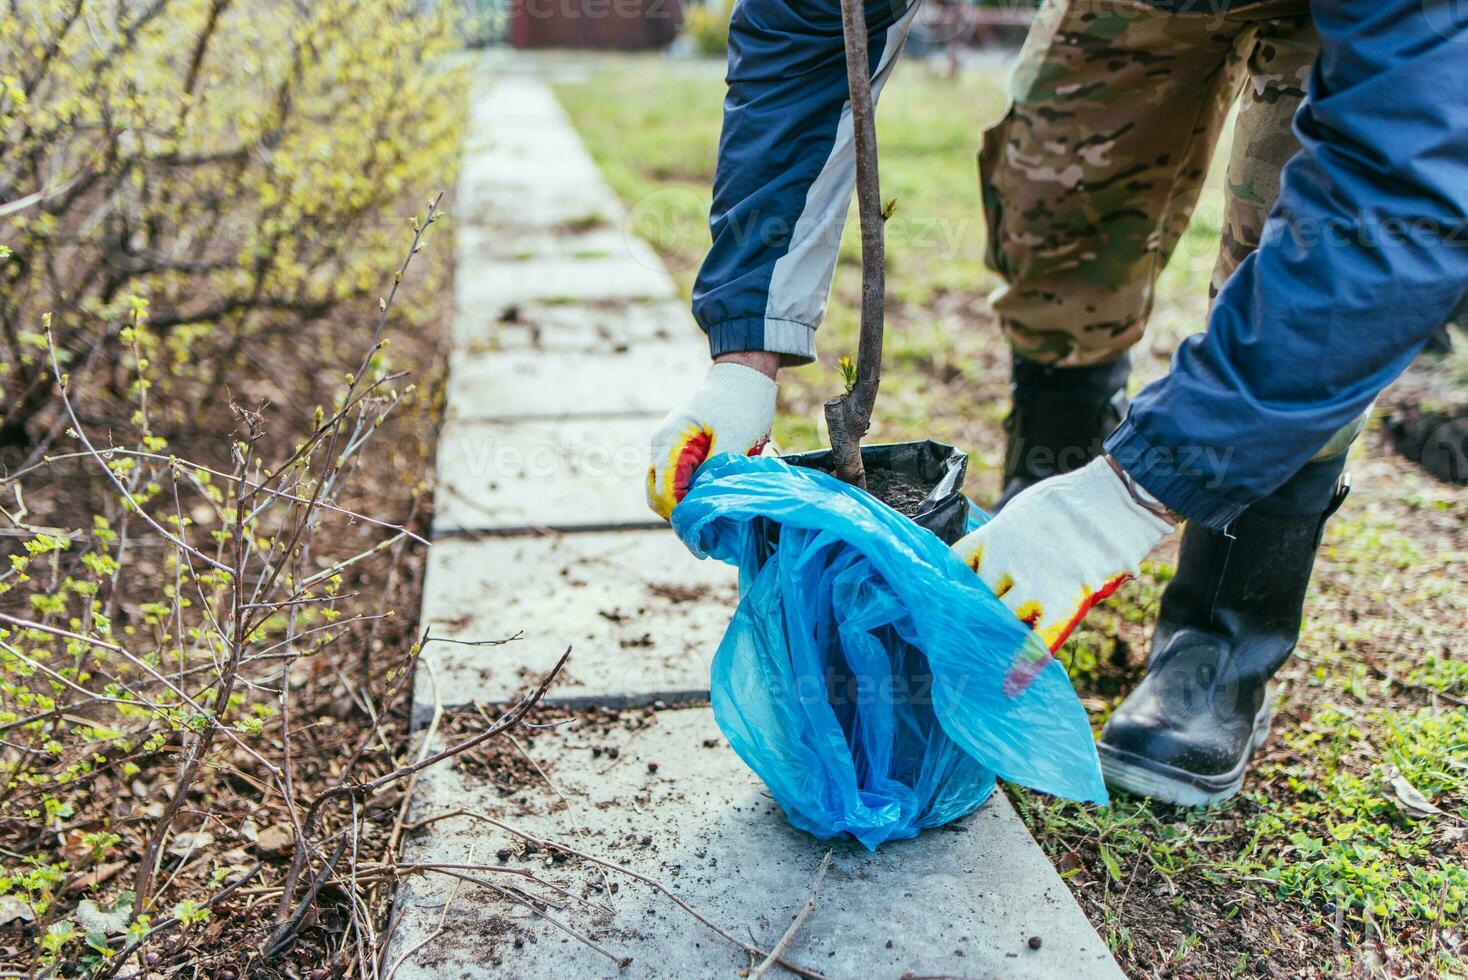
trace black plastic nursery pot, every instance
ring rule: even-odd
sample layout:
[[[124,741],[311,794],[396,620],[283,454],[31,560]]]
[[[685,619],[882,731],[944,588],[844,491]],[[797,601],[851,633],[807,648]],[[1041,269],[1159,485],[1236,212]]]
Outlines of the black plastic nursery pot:
[[[947,544],[955,543],[966,531],[969,504],[961,492],[967,465],[967,454],[945,444],[926,441],[862,446],[862,456],[868,479],[868,488],[875,496],[904,513],[918,525],[932,532]],[[832,472],[832,454],[829,449],[782,456],[785,463]],[[911,503],[913,484],[924,493],[919,503]],[[897,484],[902,484],[903,500],[895,500]],[[885,499],[890,492],[894,499]]]

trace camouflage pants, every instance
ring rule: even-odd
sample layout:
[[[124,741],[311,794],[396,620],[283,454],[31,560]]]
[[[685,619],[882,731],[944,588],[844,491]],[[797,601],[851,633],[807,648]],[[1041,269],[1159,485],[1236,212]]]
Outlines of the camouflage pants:
[[[1021,52],[1011,85],[1012,109],[984,137],[979,166],[988,226],[987,263],[1005,280],[991,301],[1016,352],[1039,362],[1082,367],[1112,360],[1141,338],[1153,301],[1154,287],[1193,213],[1219,134],[1235,100],[1240,104],[1228,173],[1221,248],[1212,277],[1213,294],[1258,243],[1264,220],[1278,194],[1281,167],[1300,148],[1290,128],[1319,45],[1304,0],[1237,5],[1228,13],[1165,13],[1136,0],[1047,0]]]

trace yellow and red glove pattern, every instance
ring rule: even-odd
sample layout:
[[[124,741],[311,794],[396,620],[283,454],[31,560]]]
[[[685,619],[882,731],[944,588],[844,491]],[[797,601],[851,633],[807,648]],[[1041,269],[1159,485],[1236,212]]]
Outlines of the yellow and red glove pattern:
[[[759,371],[741,364],[717,363],[712,365],[702,386],[665,417],[651,436],[646,490],[649,507],[666,521],[687,492],[696,469],[711,455],[722,452],[739,452],[756,455],[762,452],[769,438],[774,416],[777,383]]]
[[[1105,459],[1097,459],[1078,471],[1047,479],[1014,498],[997,516],[953,545],[954,552],[980,576],[997,597],[1037,633],[1050,653],[1056,652],[1093,606],[1108,597],[1139,571],[1139,563],[1175,525],[1139,503]],[[1050,659],[1021,653],[1006,679],[1006,692],[1012,696],[1024,690]]]

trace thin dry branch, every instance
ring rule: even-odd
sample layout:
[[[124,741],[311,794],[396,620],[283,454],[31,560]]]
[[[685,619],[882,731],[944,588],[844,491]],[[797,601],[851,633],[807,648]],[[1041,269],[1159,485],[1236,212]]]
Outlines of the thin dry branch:
[[[813,881],[806,901],[797,914],[789,927],[766,958],[750,976],[749,980],[759,980],[779,959],[781,955],[814,909],[816,896],[832,861],[832,852],[828,849],[821,863]]]
[[[361,798],[390,783],[406,778],[475,747],[515,726],[541,700],[564,666],[572,651],[569,646],[533,692],[525,696],[485,730],[433,755],[427,756],[369,782],[353,785],[338,785],[319,795],[308,808],[302,822],[302,836],[308,846],[296,848],[284,885],[284,901],[290,902],[309,851],[310,838],[327,803],[340,798]],[[265,954],[285,948],[315,893],[314,887],[293,913],[285,917],[264,944]],[[332,860],[322,871],[328,873],[334,864]]]
[[[103,456],[94,447],[74,410],[69,398],[67,377],[60,369],[54,340],[48,327],[46,341],[51,364],[61,402],[73,430],[89,456],[96,462],[101,470],[130,507],[131,511],[139,516],[158,534],[182,553],[216,570],[230,572],[230,567],[204,554],[167,530],[149,515],[123,482],[116,475]]]
[[[770,955],[752,943],[746,942],[719,926],[685,901],[660,881],[620,864],[561,843],[537,837],[480,811],[464,809],[441,815],[437,820],[452,815],[461,815],[480,820],[543,849],[563,852],[637,880],[663,895],[696,920],[724,939],[752,957],[764,958]],[[826,980],[819,972],[787,959],[782,955],[774,961],[799,975],[816,980]]]

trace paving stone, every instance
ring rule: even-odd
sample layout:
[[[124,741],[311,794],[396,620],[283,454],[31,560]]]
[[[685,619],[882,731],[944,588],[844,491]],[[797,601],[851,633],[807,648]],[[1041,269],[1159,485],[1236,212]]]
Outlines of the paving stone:
[[[507,78],[478,87],[471,112],[470,129],[472,135],[465,148],[459,176],[459,206],[476,206],[486,193],[493,196],[507,187],[542,186],[552,190],[578,186],[605,186],[600,174],[557,102],[544,85],[525,79]]]
[[[804,901],[826,848],[835,853],[813,912],[787,949],[787,956],[832,978],[923,976],[1034,978],[1121,978],[1121,971],[1001,792],[963,822],[870,853],[849,842],[823,843],[791,828],[758,782],[726,745],[706,707],[658,711],[651,727],[627,728],[646,718],[583,721],[518,739],[564,797],[564,803],[532,773],[527,788],[508,799],[490,782],[443,765],[420,776],[412,820],[463,810],[483,812],[536,836],[552,838],[659,880],[721,928],[770,949]],[[398,979],[520,977],[729,977],[751,966],[746,956],[659,894],[619,874],[546,862],[544,855],[496,857],[516,840],[480,820],[456,815],[405,845],[405,860],[426,863],[498,863],[527,870],[614,910],[608,917],[572,903],[551,914],[616,955],[634,958],[626,972],[523,907],[467,882],[446,906],[453,880],[433,873],[409,877],[398,896],[400,921],[387,962],[438,930],[435,940],[402,963]],[[597,746],[618,748],[617,758],[592,753]],[[505,885],[519,880],[493,873],[485,878]],[[1030,936],[1041,937],[1041,949],[1030,949]]]
[[[459,310],[454,321],[454,341],[457,348],[472,351],[519,349],[552,352],[615,352],[637,344],[654,343],[694,347],[708,354],[708,341],[694,321],[684,300],[629,301],[608,300],[570,304],[530,302],[500,308],[486,307]]]
[[[621,414],[662,415],[698,387],[710,362],[707,349],[688,345],[641,345],[610,353],[588,353],[520,351],[457,354],[451,357],[448,391],[449,416],[466,419],[500,419]]]
[[[447,707],[471,702],[498,703],[512,700],[528,685],[536,685],[569,645],[574,653],[546,699],[555,703],[605,705],[641,704],[707,696],[710,661],[737,602],[737,572],[721,562],[694,559],[666,527],[656,530],[540,536],[441,540],[430,548],[421,620],[436,639],[473,643],[522,633],[522,638],[499,646],[473,646],[452,642],[430,642],[423,655],[434,667],[439,701]],[[434,690],[426,670],[415,678],[414,716],[422,719],[433,710]]]
[[[535,78],[506,74],[487,79],[477,87],[470,105],[469,120],[471,132],[494,132],[503,128],[514,133],[522,124],[544,120],[553,120],[559,124],[559,132],[579,145],[580,141],[570,124],[564,109],[546,84]]]
[[[456,305],[462,309],[489,309],[498,315],[509,306],[531,301],[566,303],[577,301],[664,299],[674,296],[673,286],[666,273],[622,256],[608,258],[583,259],[569,258],[534,258],[522,261],[483,261],[456,269]]]
[[[441,432],[437,458],[435,535],[465,531],[501,533],[538,528],[585,530],[663,526],[645,505],[646,442],[657,416],[598,419],[524,420],[509,422],[449,420]]]
[[[654,251],[640,238],[634,235],[624,222],[577,230],[550,228],[523,229],[508,233],[501,229],[480,227],[456,229],[456,254],[460,263],[477,264],[488,260],[517,261],[546,257],[580,259],[628,258],[649,269],[665,274],[664,266]]]
[[[557,193],[564,184],[609,197],[610,193],[595,165],[578,143],[563,136],[529,143],[509,143],[491,136],[489,145],[463,159],[457,187],[458,207],[479,207],[485,204],[500,205],[514,201],[515,195],[530,192]],[[521,133],[535,132],[539,130],[522,126]]]
[[[605,185],[544,83],[512,77],[476,91],[455,211],[460,233],[449,416],[439,445],[436,533],[425,584],[423,619],[444,642],[430,642],[415,684],[414,721],[425,723],[435,703],[502,702],[544,673],[568,644],[575,652],[551,699],[570,705],[634,705],[705,693],[709,662],[736,598],[731,569],[692,558],[644,505],[645,439],[682,378],[696,383],[708,350],[667,276],[635,233],[648,222],[683,221],[703,235],[701,201],[637,201],[630,217]],[[582,712],[572,725],[516,733],[555,788],[520,764],[530,788],[503,796],[503,772],[485,772],[485,754],[424,772],[414,792],[414,820],[460,811],[490,813],[659,878],[733,932],[769,947],[785,931],[827,846],[791,829],[758,781],[721,740],[706,708]],[[1001,793],[957,826],[868,853],[851,843],[836,843],[834,864],[812,915],[788,954],[832,977],[920,975],[1033,977],[1122,975]],[[625,972],[494,889],[467,885],[455,896],[449,879],[432,873],[408,878],[397,895],[400,920],[386,962],[413,951],[396,972],[398,978],[482,977],[711,976],[748,970],[748,959],[658,894],[624,879],[608,894],[602,872],[518,855],[511,839],[463,815],[431,823],[404,846],[406,861],[438,862],[505,861],[567,886],[551,913],[635,965]],[[632,413],[504,420],[502,414]],[[523,638],[501,646],[469,645],[519,631]],[[610,918],[587,910],[580,897],[612,906]],[[539,886],[493,873],[484,880]]]
[[[606,188],[598,184],[583,184],[557,189],[538,183],[529,185],[503,184],[487,188],[467,199],[460,197],[455,201],[454,212],[459,219],[506,233],[515,233],[524,228],[553,229],[564,232],[619,226],[624,216],[624,209],[616,197]]]

